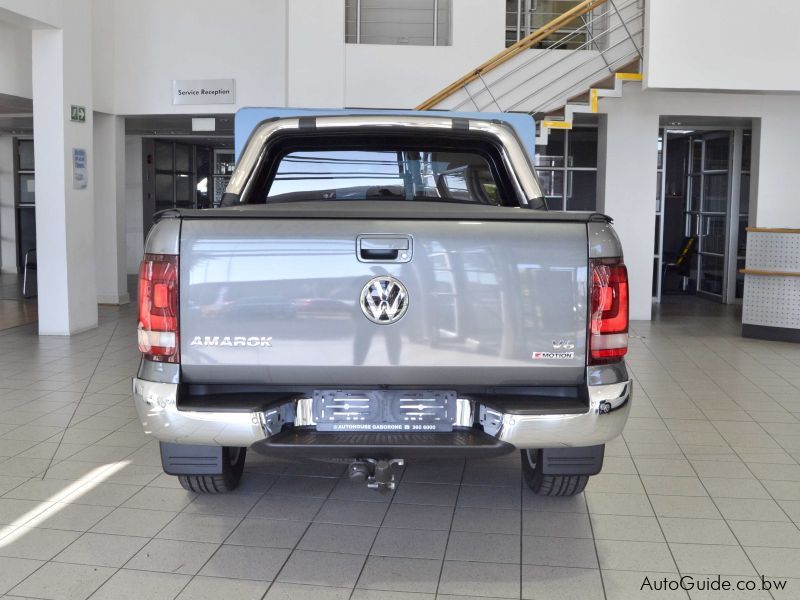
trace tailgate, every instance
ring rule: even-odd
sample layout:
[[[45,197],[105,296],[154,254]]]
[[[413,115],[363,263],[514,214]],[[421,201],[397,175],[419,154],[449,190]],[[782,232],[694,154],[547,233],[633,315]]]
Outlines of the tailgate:
[[[572,385],[583,382],[586,362],[587,238],[585,223],[542,222],[301,219],[225,219],[203,218],[182,221],[180,257],[181,376],[185,382],[331,386],[419,386]],[[395,280],[401,287],[388,289],[387,304],[381,305],[380,289],[368,285],[376,279],[379,287]],[[405,297],[398,302],[397,291],[405,291]]]

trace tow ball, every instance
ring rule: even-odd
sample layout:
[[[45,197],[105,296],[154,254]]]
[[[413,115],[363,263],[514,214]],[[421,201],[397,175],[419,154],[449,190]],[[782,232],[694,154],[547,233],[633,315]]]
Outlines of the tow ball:
[[[398,471],[404,466],[404,459],[391,459],[387,460],[365,459],[361,459],[351,463],[348,468],[348,475],[351,480],[355,482],[366,482],[368,488],[377,490],[381,493],[385,493],[396,488],[397,478]]]

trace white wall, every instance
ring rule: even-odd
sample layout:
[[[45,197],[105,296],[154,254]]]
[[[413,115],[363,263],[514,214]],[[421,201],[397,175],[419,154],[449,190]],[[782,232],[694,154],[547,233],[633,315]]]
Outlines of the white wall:
[[[13,138],[9,136],[0,136],[0,258],[1,262],[0,271],[17,273],[16,252],[16,224],[13,165]]]
[[[7,20],[23,27],[31,28],[54,27],[63,27],[67,6],[66,1],[40,0],[0,0],[0,18]],[[71,4],[73,0],[68,0]]]
[[[141,136],[126,136],[125,143],[125,208],[126,268],[127,274],[137,274],[141,258],[143,254],[143,203],[142,140]]]
[[[28,98],[32,98],[31,77],[31,31],[0,20],[0,94],[6,94]]]
[[[240,0],[227,4],[212,0],[193,0],[190,4],[184,0],[114,0],[114,35],[115,39],[114,84],[115,114],[143,114],[233,112],[239,107],[252,105],[283,106],[286,98],[286,0]],[[211,78],[234,78],[236,82],[236,104],[175,106],[171,103],[173,79],[207,79]]]
[[[232,112],[243,106],[340,107],[412,107],[504,47],[504,0],[452,0],[452,45],[436,47],[344,44],[344,1],[333,0],[238,0],[235,11],[211,0],[195,0],[189,12],[182,0],[113,0],[113,27],[102,26],[111,0],[94,0],[96,45],[94,86],[100,109],[107,111],[107,81],[113,77],[113,112],[120,114],[150,114]],[[234,78],[236,82],[236,104],[225,105],[177,106],[171,104],[172,79]],[[113,55],[113,68],[108,64]]]
[[[287,84],[286,106],[322,108],[341,108],[344,104],[344,79],[345,67],[344,34],[344,2],[332,2],[328,0],[294,0],[288,3]]]
[[[107,0],[92,0],[91,4],[92,14],[92,76],[94,110],[110,114],[114,112],[115,47],[114,36],[115,31],[114,12],[115,2]]]
[[[800,3],[795,0],[761,0],[757,2],[741,0],[648,0],[646,7],[646,39],[645,84],[649,87],[670,89],[800,91],[800,70],[797,65],[800,54],[800,37],[797,31],[800,20]]]
[[[454,0],[452,4],[452,45],[432,47],[420,46],[367,45],[346,44],[346,56],[345,105],[351,107],[389,108],[412,108],[504,48],[505,22],[505,2],[501,0]]]

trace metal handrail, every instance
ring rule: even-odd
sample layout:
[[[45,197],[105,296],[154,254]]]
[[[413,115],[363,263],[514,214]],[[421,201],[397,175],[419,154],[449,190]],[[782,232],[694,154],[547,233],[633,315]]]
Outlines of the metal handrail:
[[[555,103],[556,99],[565,95],[569,96],[572,92],[576,92],[584,86],[586,81],[594,79],[606,70],[605,65],[586,76],[577,83],[571,86],[565,91],[563,91],[551,97],[545,102],[538,105],[535,109],[528,111],[532,114],[546,110],[549,105]],[[621,67],[628,63],[631,56],[626,56],[616,60],[611,64]],[[531,98],[534,94],[530,94],[507,109],[512,110],[526,100]],[[615,43],[615,46],[622,44],[625,40]],[[586,64],[591,61],[587,61],[583,64]]]
[[[492,83],[495,84],[504,80],[534,63],[549,55],[551,51],[559,49],[559,45],[557,44],[537,54],[505,73]],[[602,39],[619,30],[624,28],[629,35],[631,31],[621,22],[596,34],[575,50],[582,50],[596,44],[597,40]],[[514,86],[516,89],[536,78],[565,61],[571,58],[572,54],[566,54],[560,58],[549,64],[539,71]],[[590,26],[595,22],[617,11],[611,9],[599,15],[595,15],[585,26]],[[597,51],[605,62],[605,53],[627,40],[622,40],[605,49]],[[515,90],[509,90],[493,96],[493,100],[500,100]],[[465,105],[470,100],[467,98],[458,103],[452,110],[457,110]],[[534,93],[504,110],[512,110],[523,101],[529,99]],[[639,0],[631,0],[620,8],[624,10],[637,2]],[[592,61],[595,57],[593,56],[574,68],[579,68]],[[640,17],[640,12],[628,19],[628,23]],[[484,110],[488,105],[482,108],[473,100],[476,110]],[[483,90],[470,95],[475,98],[479,97]],[[573,34],[579,35],[583,28],[573,30]],[[551,80],[548,85],[554,83],[565,75]],[[610,65],[606,64],[610,73],[614,72]],[[559,42],[567,43],[568,36]],[[498,103],[493,103],[499,107]],[[615,60],[614,63],[620,62]]]
[[[538,105],[537,108],[529,112],[534,113],[544,109],[550,104],[555,101],[558,97],[580,88],[584,81],[588,79],[593,79],[603,73],[604,71],[609,70],[613,73],[613,68],[620,67],[630,62],[631,55],[626,55],[625,57],[617,59],[612,62],[613,67],[610,69],[605,65],[588,75],[582,78],[581,81],[572,86],[566,91],[562,91],[551,97],[545,102]],[[505,110],[511,111],[522,103],[536,95],[542,89],[538,89],[519,100]],[[605,49],[604,53],[609,51],[623,44],[630,40],[622,39]],[[590,57],[574,68],[577,70],[591,63],[595,57]],[[550,85],[564,78],[564,73],[546,84]],[[525,81],[529,81],[543,72],[541,72]],[[643,29],[637,31],[635,35],[643,32]],[[632,17],[632,20],[639,17]]]
[[[417,110],[428,110],[457,92],[463,87],[506,62],[521,52],[535,45],[580,17],[608,1],[609,0],[585,0],[579,4],[517,42],[511,46],[498,53],[474,69],[429,98],[416,107]]]

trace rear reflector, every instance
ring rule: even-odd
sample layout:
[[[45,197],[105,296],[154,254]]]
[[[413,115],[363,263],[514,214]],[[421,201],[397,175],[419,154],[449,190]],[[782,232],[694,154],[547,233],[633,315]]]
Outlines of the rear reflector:
[[[178,297],[179,291],[178,282],[178,255],[146,254],[140,266],[139,277],[139,302],[138,345],[146,359],[161,362],[179,362],[178,345]]]
[[[591,284],[591,309],[589,339],[589,364],[601,364],[618,361],[626,354],[628,345],[628,323],[629,319],[628,302],[628,283],[626,266],[618,259],[598,259],[590,261],[592,277]]]

